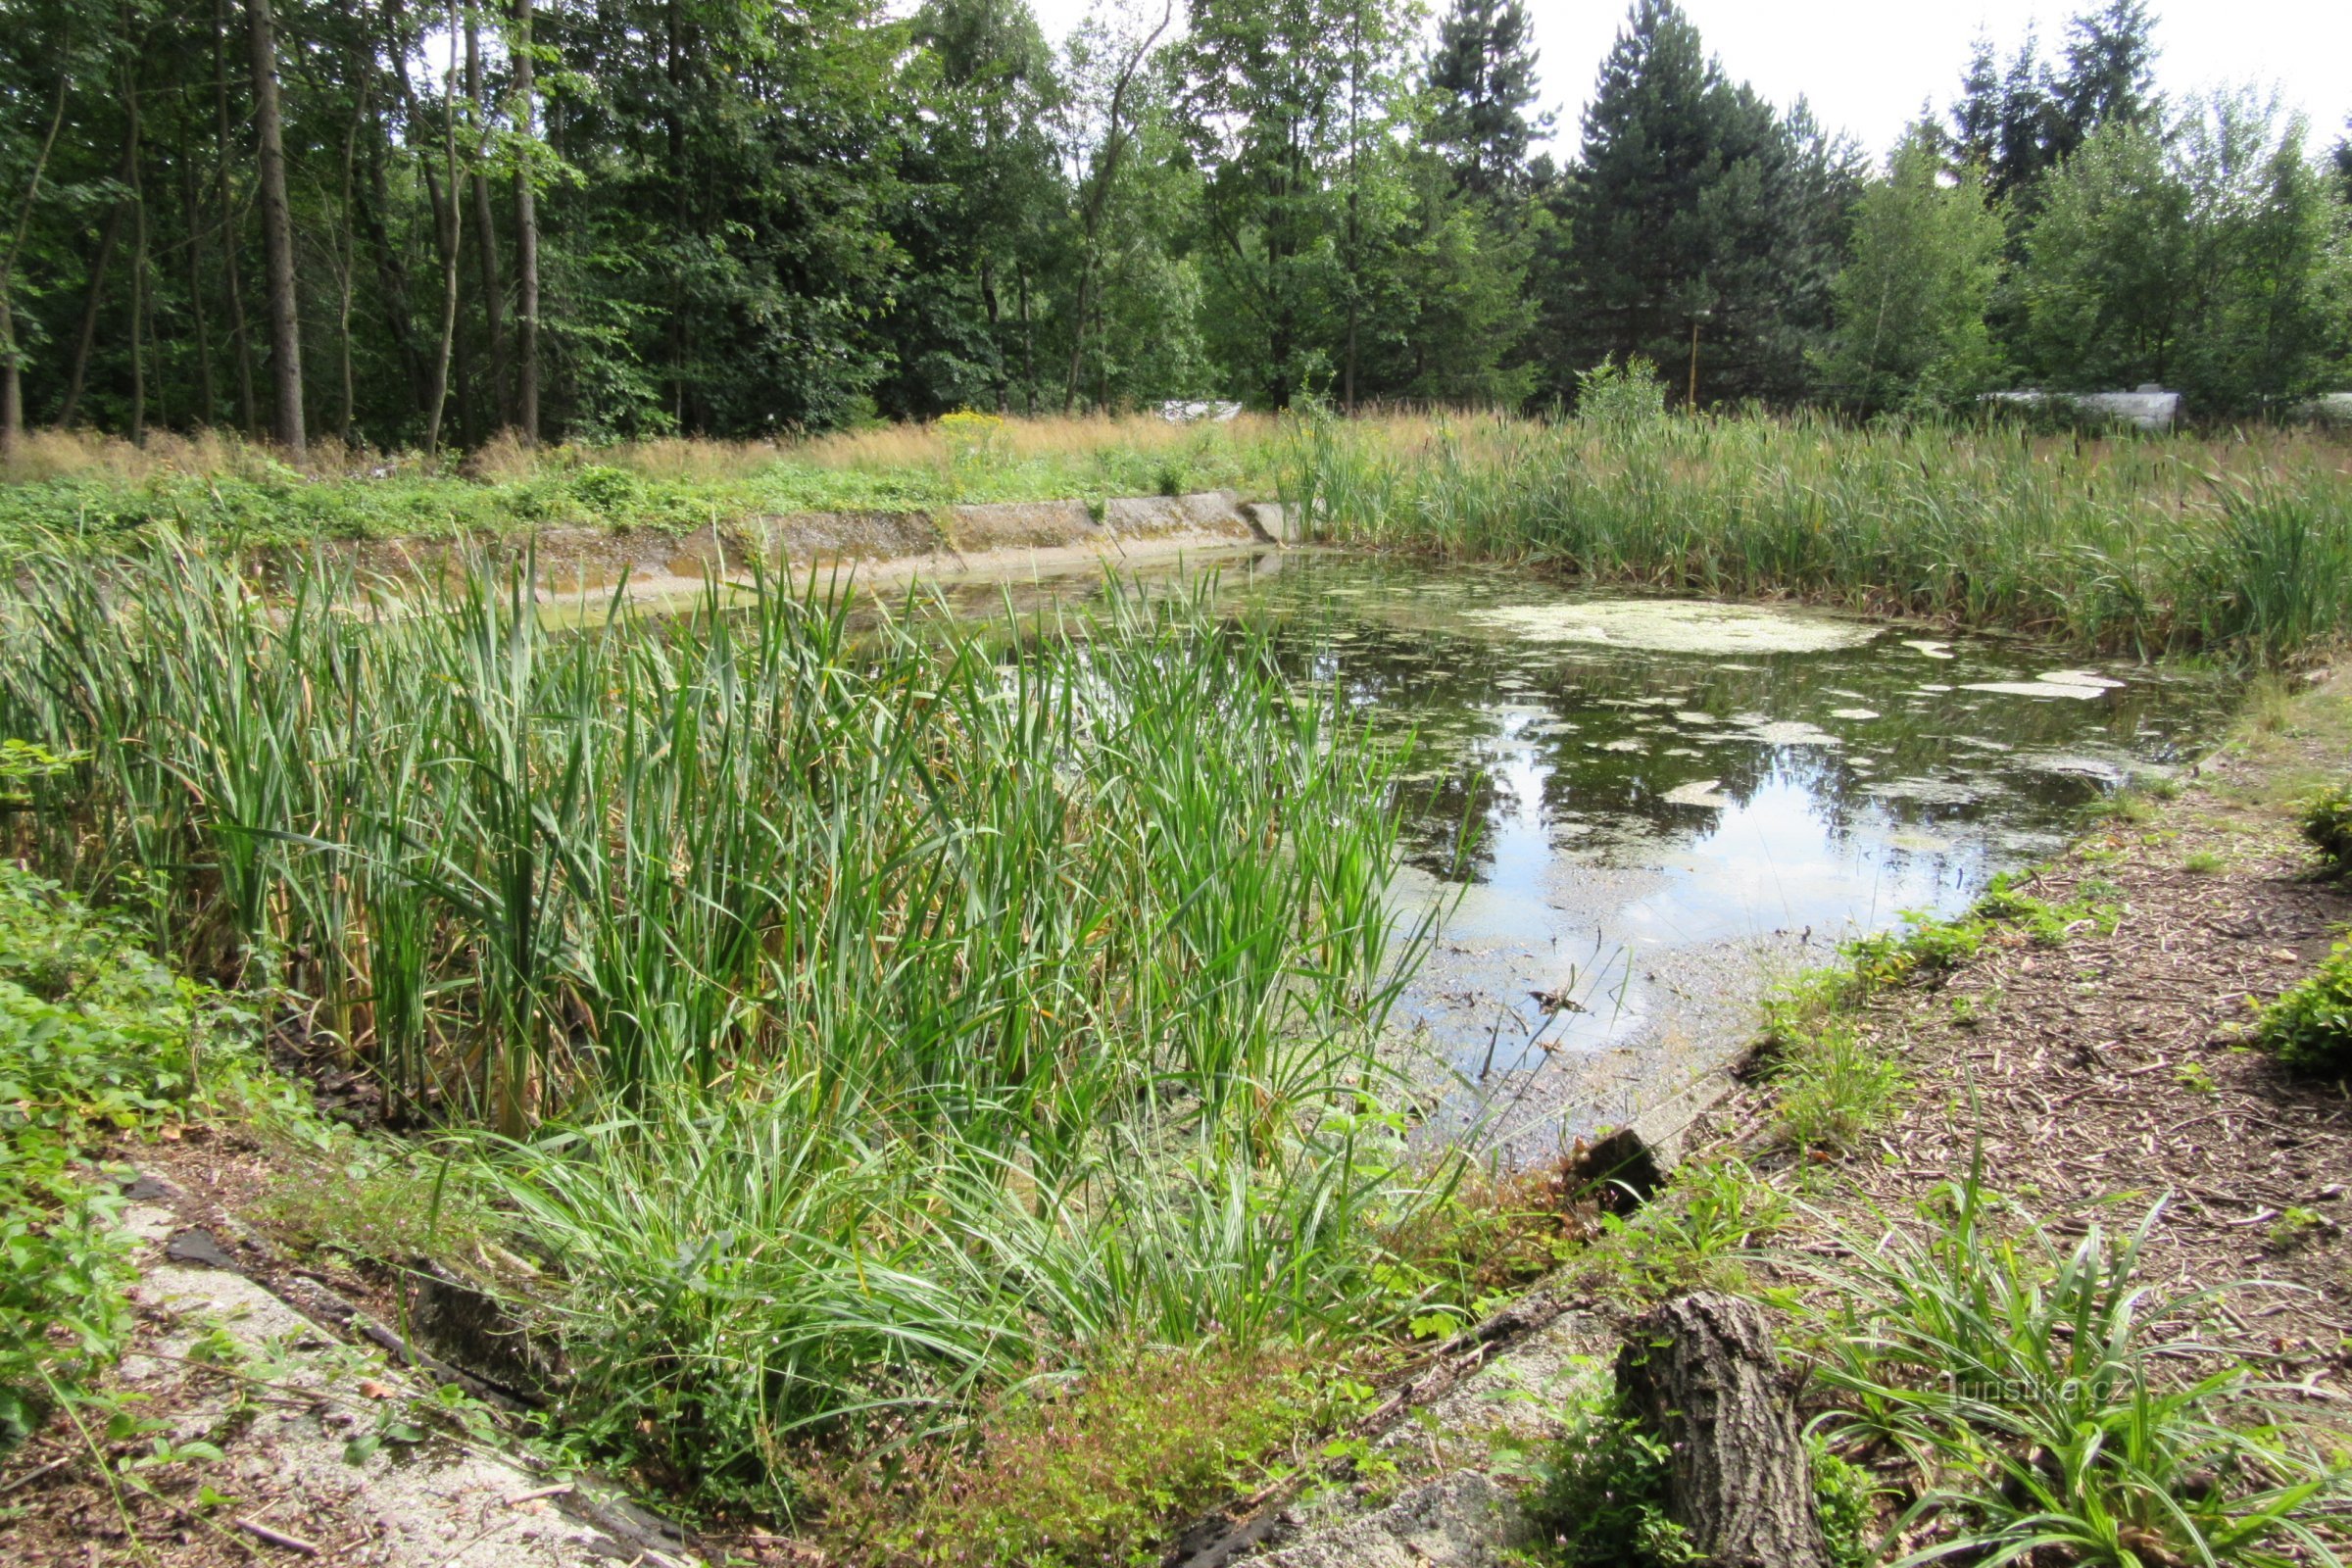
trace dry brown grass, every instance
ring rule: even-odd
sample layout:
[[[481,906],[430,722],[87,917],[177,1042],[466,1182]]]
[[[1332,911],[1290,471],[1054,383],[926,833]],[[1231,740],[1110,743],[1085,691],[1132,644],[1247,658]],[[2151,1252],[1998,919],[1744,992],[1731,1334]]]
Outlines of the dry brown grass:
[[[775,442],[670,437],[592,447],[558,444],[530,447],[504,430],[456,462],[457,472],[484,482],[512,481],[594,463],[621,467],[655,480],[726,480],[747,478],[781,461],[839,470],[952,467],[956,444],[936,422],[903,422]],[[251,476],[283,457],[270,445],[222,430],[152,434],[143,446],[89,431],[30,430],[0,477],[25,481],[87,473],[130,481],[170,475],[208,477]],[[1000,454],[1016,462],[1043,457],[1082,458],[1107,451],[1154,453],[1201,445],[1260,446],[1276,437],[1280,423],[1274,416],[1248,415],[1217,424],[1185,424],[1140,415],[1008,417],[989,441]],[[416,453],[387,454],[364,447],[347,448],[331,438],[314,441],[299,468],[314,475],[338,476],[394,467],[409,471],[433,466]]]
[[[25,431],[12,460],[0,468],[0,479],[30,481],[73,475],[88,475],[131,482],[166,476],[257,477],[286,463],[272,443],[250,440],[230,430],[209,429],[186,433],[154,431],[138,446],[120,436],[52,428]],[[312,441],[306,458],[294,467],[318,476],[341,476],[375,470],[388,465],[415,466],[415,457],[391,457],[364,445],[347,445],[330,435]]]
[[[1014,461],[1053,456],[1081,457],[1114,449],[1150,453],[1174,450],[1199,443],[1206,431],[1216,440],[1245,446],[1272,439],[1279,425],[1274,416],[1247,414],[1215,425],[1170,422],[1152,414],[1015,416],[1005,419],[994,442]],[[781,449],[786,456],[827,468],[869,468],[946,466],[954,456],[951,442],[937,423],[905,423],[844,431],[810,438]]]

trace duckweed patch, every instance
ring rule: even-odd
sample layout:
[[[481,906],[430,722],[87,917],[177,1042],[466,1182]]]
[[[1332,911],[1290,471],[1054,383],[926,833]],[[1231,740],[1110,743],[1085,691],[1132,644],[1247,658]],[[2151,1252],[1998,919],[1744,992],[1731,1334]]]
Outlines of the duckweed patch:
[[[1673,654],[1737,656],[1816,653],[1860,647],[1881,635],[1877,625],[1792,610],[1701,601],[1658,599],[1625,599],[1573,605],[1531,605],[1475,612],[1469,618],[1535,643],[1585,643]]]

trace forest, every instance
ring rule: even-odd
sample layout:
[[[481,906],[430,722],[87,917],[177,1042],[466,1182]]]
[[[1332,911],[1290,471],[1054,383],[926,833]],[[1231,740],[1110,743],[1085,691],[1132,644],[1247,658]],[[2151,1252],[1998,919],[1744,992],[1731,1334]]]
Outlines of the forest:
[[[1827,404],[1857,414],[1961,406],[1991,387],[2177,387],[2198,417],[2254,416],[2352,383],[2352,134],[2327,154],[2302,119],[2251,90],[2171,102],[2151,86],[2160,27],[2142,0],[2111,0],[2073,19],[2056,44],[1981,37],[1943,108],[1879,157],[1744,85],[1670,0],[1636,0],[1572,138],[1541,107],[1584,62],[1538,62],[1523,0],[1456,0],[1437,17],[1404,0],[1119,0],[1054,41],[1020,0],[927,0],[909,15],[872,0],[25,0],[0,51],[0,424],[122,434],[208,428],[381,449],[686,435],[760,439],[970,409],[1019,415],[1123,410],[1183,398],[1541,410],[1575,398],[1581,372],[1638,355],[1701,406]]]

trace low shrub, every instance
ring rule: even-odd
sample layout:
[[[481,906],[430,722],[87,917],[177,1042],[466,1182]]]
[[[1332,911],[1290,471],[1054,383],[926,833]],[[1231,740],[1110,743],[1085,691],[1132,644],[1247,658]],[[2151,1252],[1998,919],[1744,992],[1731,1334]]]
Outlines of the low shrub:
[[[0,1451],[28,1436],[47,1406],[74,1398],[119,1349],[130,1330],[128,1244],[110,1225],[122,1200],[75,1169],[98,1129],[129,1127],[169,1114],[189,1082],[200,1015],[194,989],[174,979],[137,948],[123,929],[87,912],[51,884],[0,861]]]
[[[1544,1557],[1566,1568],[1686,1568],[1703,1561],[1689,1533],[1666,1514],[1665,1495],[1669,1450],[1664,1441],[1644,1431],[1612,1400],[1579,1419],[1556,1449],[1528,1510]]]
[[[2295,1070],[2338,1076],[2352,1071],[2352,941],[2338,942],[2314,973],[2261,1009],[2255,1033],[2256,1043],[2275,1054],[2282,1064]]]
[[[2302,835],[2320,851],[2328,875],[2340,877],[2352,871],[2352,783],[2344,783],[2324,791],[2305,804],[2300,820]]]
[[[1739,1292],[1748,1283],[1743,1259],[1759,1241],[1784,1226],[1791,1213],[1788,1199],[1735,1156],[1725,1155],[1682,1166],[1669,1189],[1629,1217],[1601,1216],[1602,1240],[1593,1256],[1615,1275],[1617,1284],[1642,1299],[1658,1299],[1678,1292],[1702,1289]]]
[[[1836,1020],[1783,1046],[1774,1060],[1777,1117],[1774,1136],[1784,1146],[1801,1151],[1850,1152],[1877,1123],[1902,1087],[1901,1067],[1883,1043],[1846,1020]]]

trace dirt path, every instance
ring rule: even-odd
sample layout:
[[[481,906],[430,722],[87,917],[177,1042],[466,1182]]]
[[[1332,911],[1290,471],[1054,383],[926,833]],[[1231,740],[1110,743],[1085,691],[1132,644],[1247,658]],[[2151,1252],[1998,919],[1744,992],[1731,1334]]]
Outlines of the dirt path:
[[[2003,930],[1941,983],[1899,990],[1866,1013],[1862,1027],[1902,1063],[1908,1086],[1893,1115],[1840,1170],[1827,1208],[1866,1224],[1873,1215],[1901,1216],[1982,1153],[1986,1183],[2079,1228],[2093,1217],[2110,1230],[2131,1226],[2159,1198],[2167,1203],[2145,1255],[2150,1284],[2211,1286],[2260,1278],[2304,1288],[2249,1296],[2281,1374],[2344,1383],[2352,1348],[2352,1086],[2290,1076],[2242,1041],[2253,1007],[2308,974],[2352,918],[2352,888],[2314,877],[2315,857],[2296,832],[2291,806],[2320,782],[2352,774],[2352,676],[2341,675],[2291,703],[2257,713],[2240,740],[2202,766],[2179,797],[2112,821],[2020,890],[2056,905],[2086,896],[2122,907],[2112,933],[2082,925],[2054,945]],[[1770,1089],[1755,1085],[1717,1110],[1718,1125],[1754,1136]]]

